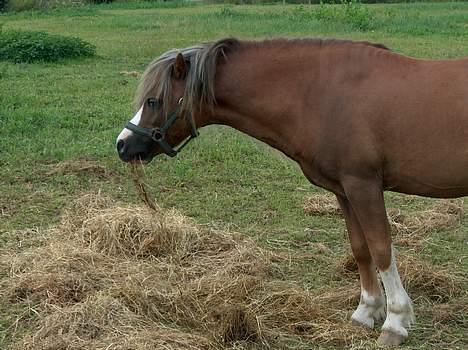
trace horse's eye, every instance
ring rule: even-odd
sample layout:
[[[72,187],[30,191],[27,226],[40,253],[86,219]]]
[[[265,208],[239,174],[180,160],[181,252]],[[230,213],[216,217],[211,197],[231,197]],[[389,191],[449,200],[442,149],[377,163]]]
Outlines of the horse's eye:
[[[158,108],[160,105],[160,101],[158,99],[154,98],[149,98],[147,101],[148,106],[152,108],[153,109]]]

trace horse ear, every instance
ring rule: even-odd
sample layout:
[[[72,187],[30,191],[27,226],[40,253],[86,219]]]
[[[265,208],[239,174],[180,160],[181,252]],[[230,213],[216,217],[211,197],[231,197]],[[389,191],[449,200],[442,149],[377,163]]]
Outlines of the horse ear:
[[[173,68],[173,74],[175,79],[182,79],[185,77],[187,68],[184,57],[181,53],[178,53],[175,60]]]

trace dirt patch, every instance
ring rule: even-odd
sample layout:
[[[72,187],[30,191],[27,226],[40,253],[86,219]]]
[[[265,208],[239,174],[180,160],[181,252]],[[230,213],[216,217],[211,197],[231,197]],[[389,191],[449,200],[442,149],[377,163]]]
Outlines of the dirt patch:
[[[100,164],[96,161],[83,159],[79,159],[75,160],[68,160],[48,165],[49,169],[46,174],[49,175],[55,175],[59,174],[64,175],[70,174],[79,175],[90,175],[102,178],[106,178],[112,175],[111,171],[105,166]]]

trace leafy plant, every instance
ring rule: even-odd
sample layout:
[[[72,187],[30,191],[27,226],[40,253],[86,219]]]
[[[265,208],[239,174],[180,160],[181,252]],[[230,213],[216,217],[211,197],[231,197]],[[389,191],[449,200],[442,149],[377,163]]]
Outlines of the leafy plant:
[[[319,6],[310,7],[308,6],[300,5],[294,8],[292,13],[293,17],[299,18],[312,19],[325,22],[335,22],[347,24],[353,28],[358,30],[365,31],[369,30],[373,27],[374,21],[374,15],[369,11],[368,7],[364,6],[359,0],[341,0],[341,3],[338,5],[321,2]]]
[[[0,0],[0,12],[3,12],[7,10],[8,2],[8,0]]]
[[[0,33],[0,59],[12,61],[18,63],[22,62],[29,63],[37,61],[48,62],[54,62],[66,58],[82,57],[95,55],[95,47],[91,44],[86,42],[79,38],[73,37],[68,37],[57,35],[53,35],[43,32],[21,31],[8,31]]]
[[[343,9],[343,19],[345,23],[351,24],[354,28],[365,31],[371,29],[373,22],[373,16],[367,7],[362,5],[362,3],[358,0],[342,0],[341,8]]]

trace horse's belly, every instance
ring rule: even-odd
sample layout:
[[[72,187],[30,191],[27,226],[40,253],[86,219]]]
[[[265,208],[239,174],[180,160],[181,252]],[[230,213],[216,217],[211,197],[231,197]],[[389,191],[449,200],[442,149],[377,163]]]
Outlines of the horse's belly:
[[[406,168],[400,167],[391,171],[384,172],[384,185],[386,190],[397,192],[436,198],[454,198],[468,196],[468,157],[466,162],[448,164],[444,163],[436,164],[432,167],[415,167],[414,163]]]

